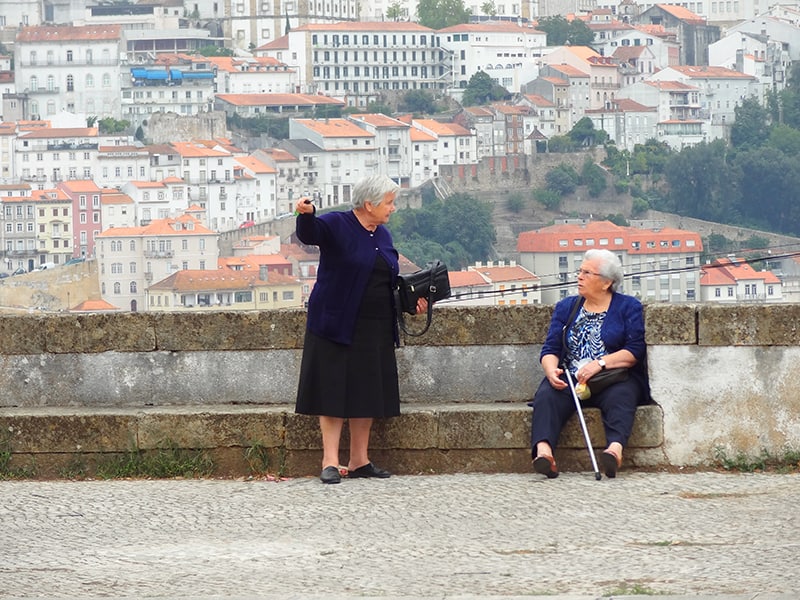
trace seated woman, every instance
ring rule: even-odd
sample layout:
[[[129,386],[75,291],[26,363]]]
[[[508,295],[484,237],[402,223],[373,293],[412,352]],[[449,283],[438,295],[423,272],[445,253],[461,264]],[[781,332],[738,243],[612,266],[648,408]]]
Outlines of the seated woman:
[[[533,408],[531,441],[534,471],[550,478],[558,477],[558,472],[553,453],[564,425],[576,410],[563,368],[568,368],[576,384],[589,384],[593,376],[606,369],[626,367],[630,370],[627,380],[611,384],[600,392],[592,395],[582,406],[600,407],[608,447],[600,455],[599,462],[607,477],[614,478],[622,463],[622,453],[630,435],[637,405],[648,402],[649,392],[645,361],[644,321],[642,304],[636,298],[616,292],[623,280],[622,267],[617,257],[608,250],[593,249],[586,252],[577,276],[578,295],[563,299],[556,305],[540,358],[545,376],[530,404]]]

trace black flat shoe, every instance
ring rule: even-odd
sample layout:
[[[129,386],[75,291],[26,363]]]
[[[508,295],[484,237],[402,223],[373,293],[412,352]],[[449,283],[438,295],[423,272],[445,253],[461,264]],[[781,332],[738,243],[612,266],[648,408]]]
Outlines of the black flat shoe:
[[[334,466],[328,466],[323,469],[320,476],[321,483],[330,484],[337,484],[341,482],[341,475],[338,468]]]
[[[558,472],[555,460],[552,456],[541,455],[534,458],[533,465],[534,471],[540,474],[546,475],[547,478],[555,478],[558,476]]]
[[[607,451],[603,451],[600,455],[600,464],[605,474],[609,478],[615,478],[619,467],[621,466],[621,460],[617,458],[617,456],[611,452]]]
[[[348,478],[388,478],[392,475],[390,472],[377,467],[370,462],[363,466],[348,472]]]

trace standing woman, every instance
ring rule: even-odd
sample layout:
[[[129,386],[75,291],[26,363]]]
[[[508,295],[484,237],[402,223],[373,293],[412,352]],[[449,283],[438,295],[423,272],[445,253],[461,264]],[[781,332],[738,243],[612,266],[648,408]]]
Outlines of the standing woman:
[[[649,401],[649,387],[646,370],[643,307],[637,298],[617,292],[623,280],[622,267],[617,257],[608,250],[594,249],[586,252],[577,275],[578,295],[563,299],[556,305],[546,339],[540,355],[540,361],[545,375],[532,401],[532,450],[534,471],[553,479],[558,473],[553,455],[562,427],[576,410],[562,366],[567,366],[577,383],[588,383],[594,375],[608,368],[625,367],[629,369],[629,379],[610,385],[583,404],[600,408],[608,446],[600,456],[600,464],[608,477],[614,477],[622,463],[622,453],[631,433],[637,405]]]
[[[348,419],[350,436],[349,458],[347,468],[349,478],[366,477],[388,478],[391,473],[372,464],[368,455],[369,438],[373,419],[398,416],[400,412],[398,379],[395,348],[399,343],[393,294],[399,270],[398,255],[386,225],[391,214],[396,210],[395,201],[399,186],[383,174],[362,179],[353,189],[353,210],[345,212],[333,212],[317,217],[315,207],[303,197],[297,203],[296,233],[301,242],[320,247],[320,257],[316,282],[308,302],[307,323],[296,404],[296,413],[319,416],[323,445],[321,482],[340,483],[339,444],[344,421]],[[417,313],[427,311],[427,301],[419,299]]]

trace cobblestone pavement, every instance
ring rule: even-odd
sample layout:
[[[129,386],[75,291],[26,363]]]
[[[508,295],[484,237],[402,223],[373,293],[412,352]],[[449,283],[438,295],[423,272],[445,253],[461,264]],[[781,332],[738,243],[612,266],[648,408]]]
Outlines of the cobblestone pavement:
[[[472,599],[549,597],[570,600],[617,596],[705,597],[720,600],[784,600],[800,598],[797,564],[800,553],[800,475],[696,473],[682,474],[622,472],[615,480],[595,481],[593,473],[566,473],[551,481],[534,474],[395,476],[386,480],[346,480],[338,485],[322,485],[315,477],[281,481],[180,480],[81,482],[0,481],[0,598],[193,598],[342,599],[347,598]]]

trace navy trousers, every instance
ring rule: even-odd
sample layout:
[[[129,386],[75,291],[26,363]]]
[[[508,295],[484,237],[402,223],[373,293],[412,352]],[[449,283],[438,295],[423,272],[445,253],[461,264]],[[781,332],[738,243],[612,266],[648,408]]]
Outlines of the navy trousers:
[[[640,384],[632,377],[627,380],[611,385],[602,392],[581,403],[581,407],[595,407],[601,410],[603,424],[608,444],[618,441],[624,448],[631,433],[637,406],[642,396]],[[532,457],[536,457],[536,444],[541,441],[547,441],[553,449],[557,447],[559,436],[568,419],[577,411],[569,387],[562,390],[555,390],[544,377],[530,404],[533,408],[531,435]]]

